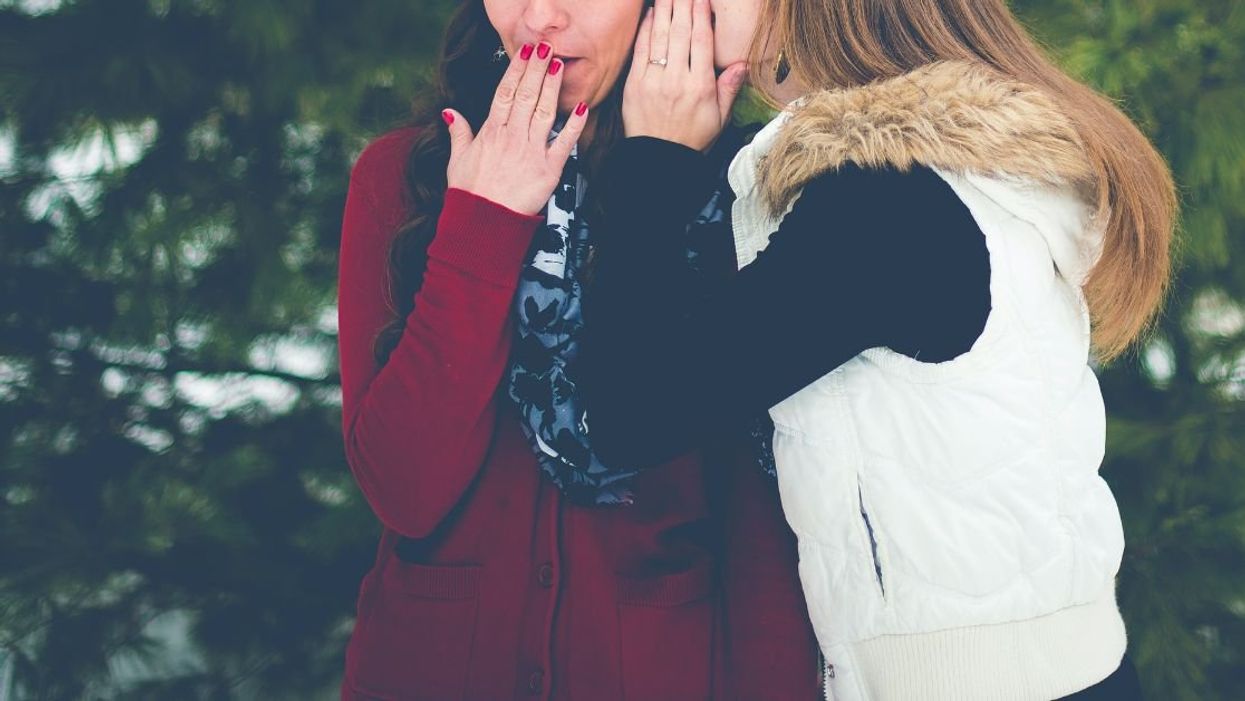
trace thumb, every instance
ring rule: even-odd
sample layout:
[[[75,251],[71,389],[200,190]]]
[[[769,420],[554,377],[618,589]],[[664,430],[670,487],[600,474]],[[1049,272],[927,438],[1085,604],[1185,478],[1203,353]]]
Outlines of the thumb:
[[[740,62],[727,67],[719,77],[717,81],[717,91],[720,114],[724,123],[728,119],[734,103],[741,91],[746,78],[747,68],[746,63]]]
[[[465,118],[458,111],[451,109],[444,109],[442,113],[442,117],[446,124],[449,132],[451,148],[451,160],[463,149],[472,143],[474,139],[473,131]]]

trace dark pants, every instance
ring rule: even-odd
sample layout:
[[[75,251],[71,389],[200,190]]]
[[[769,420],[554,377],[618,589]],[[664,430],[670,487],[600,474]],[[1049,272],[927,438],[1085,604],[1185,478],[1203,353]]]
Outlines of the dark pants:
[[[1130,659],[1126,655],[1119,668],[1103,681],[1089,688],[1066,697],[1061,701],[1141,701],[1143,697],[1137,672]]]

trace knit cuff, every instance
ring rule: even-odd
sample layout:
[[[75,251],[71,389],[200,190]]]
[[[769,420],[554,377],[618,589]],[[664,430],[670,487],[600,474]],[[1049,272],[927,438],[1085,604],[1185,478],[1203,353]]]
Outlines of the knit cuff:
[[[446,194],[435,237],[428,249],[428,258],[438,260],[480,280],[501,286],[515,285],[537,227],[545,222],[540,215],[525,215],[467,191],[451,187]]]

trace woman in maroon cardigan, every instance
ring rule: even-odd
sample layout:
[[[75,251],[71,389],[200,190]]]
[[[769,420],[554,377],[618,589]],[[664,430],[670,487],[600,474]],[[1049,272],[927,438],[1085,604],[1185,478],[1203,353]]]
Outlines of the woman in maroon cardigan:
[[[795,553],[772,487],[743,458],[726,449],[714,458],[689,454],[635,477],[630,506],[590,506],[571,500],[543,474],[505,389],[515,327],[511,310],[521,269],[576,137],[590,175],[593,156],[619,132],[619,82],[642,11],[642,0],[468,0],[448,28],[438,105],[453,107],[379,139],[364,151],[352,173],[341,244],[339,309],[344,438],[349,467],[384,528],[374,568],[363,581],[342,691],[342,699],[568,699],[582,700],[795,699],[816,697],[816,653],[796,575]],[[559,138],[545,144],[556,114],[567,115]]]

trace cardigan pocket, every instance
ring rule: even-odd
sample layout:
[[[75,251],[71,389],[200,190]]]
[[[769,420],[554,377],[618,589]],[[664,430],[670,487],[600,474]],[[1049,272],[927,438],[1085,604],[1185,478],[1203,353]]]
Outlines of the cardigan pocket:
[[[478,613],[479,566],[432,566],[405,563],[395,558],[389,561],[367,615],[358,621],[350,643],[347,666],[351,690],[368,698],[420,701],[452,701],[464,697]]]
[[[707,559],[684,571],[663,576],[639,578],[623,577],[619,580],[618,601],[620,663],[624,699],[639,701],[674,699],[691,701],[711,698],[712,690],[717,591],[717,575],[712,561]]]

